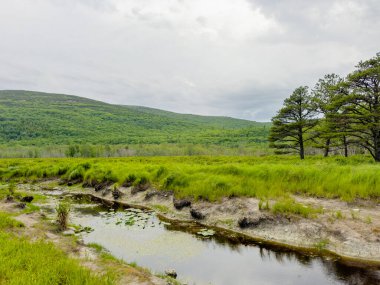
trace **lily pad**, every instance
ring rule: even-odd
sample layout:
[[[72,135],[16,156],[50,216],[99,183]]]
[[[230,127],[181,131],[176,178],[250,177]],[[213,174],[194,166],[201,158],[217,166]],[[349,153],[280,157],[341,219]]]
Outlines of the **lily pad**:
[[[215,231],[211,229],[201,229],[201,230],[197,232],[197,234],[202,236],[205,237],[210,237],[214,235],[215,233]]]

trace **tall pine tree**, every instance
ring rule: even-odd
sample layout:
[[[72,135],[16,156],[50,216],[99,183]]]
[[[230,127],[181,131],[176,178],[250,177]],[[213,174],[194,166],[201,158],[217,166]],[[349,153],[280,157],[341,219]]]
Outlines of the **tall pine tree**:
[[[306,86],[298,87],[289,98],[285,99],[283,108],[279,110],[276,116],[272,118],[272,127],[270,131],[269,142],[270,140],[270,146],[282,150],[294,150],[298,152],[301,159],[304,159],[305,155],[305,143],[313,138],[310,134],[312,129],[317,123],[315,106]]]

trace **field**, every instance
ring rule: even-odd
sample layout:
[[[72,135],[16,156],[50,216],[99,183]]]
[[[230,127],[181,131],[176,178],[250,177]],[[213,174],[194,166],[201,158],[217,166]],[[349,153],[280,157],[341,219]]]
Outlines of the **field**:
[[[173,190],[177,197],[190,197],[213,201],[226,197],[240,196],[245,197],[255,197],[260,199],[287,198],[293,194],[308,196],[328,198],[336,198],[346,201],[352,201],[358,198],[365,199],[378,199],[380,195],[380,165],[374,163],[370,157],[356,156],[345,158],[336,156],[328,158],[314,157],[301,161],[296,157],[288,156],[242,157],[208,156],[186,157],[144,157],[122,158],[95,158],[23,159],[1,159],[0,164],[0,178],[4,181],[14,180],[27,182],[59,178],[66,182],[70,181],[90,186],[95,186],[101,183],[116,187],[124,185],[151,185],[160,190]]]

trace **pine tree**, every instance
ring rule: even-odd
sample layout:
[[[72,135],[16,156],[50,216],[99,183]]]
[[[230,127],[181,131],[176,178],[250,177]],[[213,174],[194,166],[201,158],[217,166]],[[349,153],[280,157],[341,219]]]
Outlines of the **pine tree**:
[[[283,108],[279,110],[276,116],[272,118],[272,127],[270,131],[269,142],[270,140],[270,146],[279,149],[283,152],[286,150],[296,150],[299,154],[301,159],[304,159],[305,155],[305,143],[313,138],[311,135],[311,131],[317,123],[316,114],[316,108],[306,86],[298,87],[289,98],[285,99]]]

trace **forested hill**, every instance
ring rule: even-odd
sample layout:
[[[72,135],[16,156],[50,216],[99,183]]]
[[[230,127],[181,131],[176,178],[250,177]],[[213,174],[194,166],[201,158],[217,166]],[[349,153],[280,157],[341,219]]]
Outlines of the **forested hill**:
[[[185,114],[179,114],[150,108],[134,106],[114,105],[75,96],[27,91],[5,91],[0,91],[0,144],[42,145],[80,143],[105,144],[144,144],[177,143],[213,144],[230,146],[245,145],[253,145],[257,143],[266,143],[270,123],[261,123],[225,117],[202,116]]]

